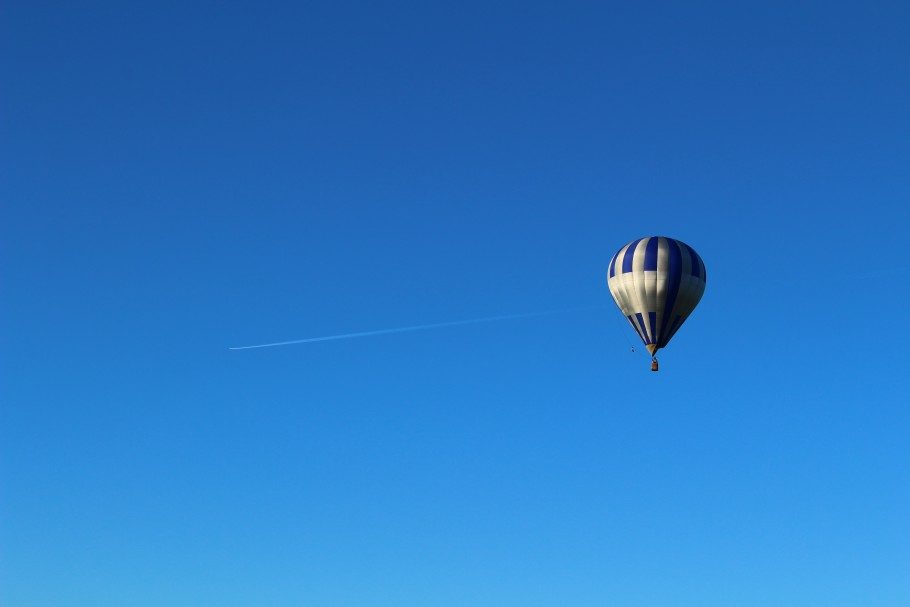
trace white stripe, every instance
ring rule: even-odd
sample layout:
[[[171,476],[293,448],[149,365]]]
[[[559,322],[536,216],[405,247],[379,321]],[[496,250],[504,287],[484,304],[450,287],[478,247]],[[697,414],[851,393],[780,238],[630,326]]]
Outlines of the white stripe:
[[[629,288],[633,308],[636,313],[641,313],[643,318],[644,324],[643,332],[648,340],[653,342],[653,336],[650,331],[647,315],[647,303],[645,296],[644,263],[645,251],[647,243],[647,238],[643,238],[638,243],[633,254],[632,263],[632,271],[628,274],[629,278],[626,284]]]

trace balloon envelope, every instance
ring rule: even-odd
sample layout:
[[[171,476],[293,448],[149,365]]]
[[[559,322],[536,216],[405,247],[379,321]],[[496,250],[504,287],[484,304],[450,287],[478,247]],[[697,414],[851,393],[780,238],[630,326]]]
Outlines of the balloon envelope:
[[[706,287],[706,274],[704,262],[692,247],[676,239],[655,236],[641,238],[631,242],[619,249],[610,262],[607,274],[608,287],[615,301],[651,354],[666,346],[700,301]]]

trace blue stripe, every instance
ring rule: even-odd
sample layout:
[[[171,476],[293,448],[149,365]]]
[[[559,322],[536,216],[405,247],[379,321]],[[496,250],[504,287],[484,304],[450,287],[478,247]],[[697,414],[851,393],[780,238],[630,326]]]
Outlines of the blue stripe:
[[[684,243],[680,243],[686,248],[690,256],[690,260],[691,274],[696,277],[701,277],[701,266],[699,257],[692,247]]]
[[[609,270],[609,277],[615,277],[616,263],[619,253],[622,249],[616,252],[616,253],[611,260]]]
[[[651,237],[648,241],[646,246],[644,266],[644,270],[657,270],[658,251],[659,237]]]
[[[668,281],[664,312],[661,324],[663,334],[668,326],[668,322],[676,302],[681,284],[682,264],[681,253],[679,244],[674,240],[668,238]]]
[[[645,344],[651,344],[652,342],[648,336],[643,317],[641,313],[636,313],[635,315],[641,328],[641,333]]]
[[[657,333],[656,330],[656,312],[652,311],[648,311],[648,320],[649,324],[650,332],[652,339],[656,340]]]
[[[644,239],[640,238],[632,242],[628,247],[623,258],[622,269],[622,273],[632,272],[633,261],[635,250],[639,242]]]
[[[643,342],[647,344],[646,338],[642,336],[641,332],[637,325],[636,325],[635,321],[631,315],[628,315],[627,318],[638,336],[642,339]]]

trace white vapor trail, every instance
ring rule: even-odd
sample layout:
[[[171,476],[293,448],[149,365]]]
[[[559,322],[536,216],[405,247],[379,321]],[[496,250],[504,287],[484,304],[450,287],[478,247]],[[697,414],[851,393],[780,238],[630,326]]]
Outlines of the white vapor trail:
[[[240,350],[309,343],[346,339],[379,335],[426,330],[438,328],[506,320],[536,317],[578,311],[600,309],[604,306],[590,306],[553,310],[485,317],[454,321],[375,330],[317,337],[247,346],[230,347],[229,350]]]

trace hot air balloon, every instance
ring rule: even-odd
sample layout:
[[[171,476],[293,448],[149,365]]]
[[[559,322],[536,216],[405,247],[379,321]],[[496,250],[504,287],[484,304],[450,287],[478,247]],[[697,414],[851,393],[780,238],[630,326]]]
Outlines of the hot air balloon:
[[[666,346],[700,301],[706,287],[706,272],[704,262],[692,247],[676,239],[658,236],[637,239],[620,248],[610,261],[607,273],[608,287],[621,312],[628,320],[652,356],[652,371],[658,371],[656,352]]]

